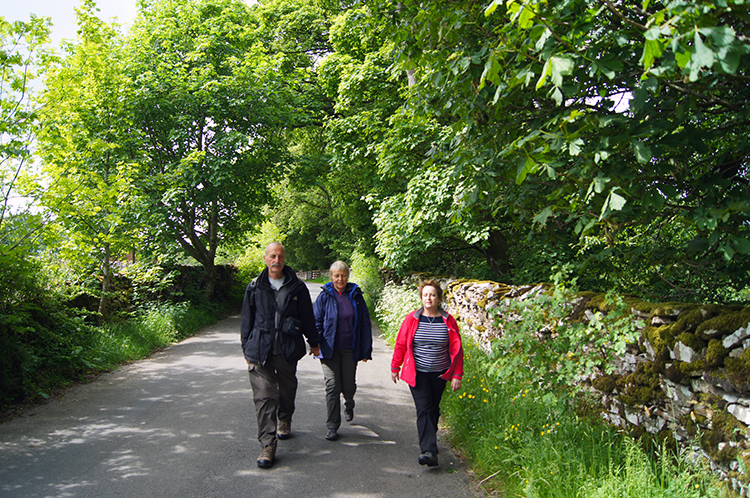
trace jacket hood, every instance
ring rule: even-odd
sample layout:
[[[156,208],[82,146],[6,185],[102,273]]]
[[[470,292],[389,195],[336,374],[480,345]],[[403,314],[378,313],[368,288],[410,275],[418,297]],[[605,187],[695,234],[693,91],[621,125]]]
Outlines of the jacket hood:
[[[348,282],[349,294],[351,297],[357,293],[362,293],[362,292],[358,285],[352,282]],[[329,282],[323,285],[323,289],[332,295],[335,290],[333,286],[333,282]]]

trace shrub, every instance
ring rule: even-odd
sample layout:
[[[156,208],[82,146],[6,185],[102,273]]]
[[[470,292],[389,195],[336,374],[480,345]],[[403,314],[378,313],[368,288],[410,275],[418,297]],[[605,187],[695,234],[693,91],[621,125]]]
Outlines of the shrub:
[[[262,224],[260,231],[250,237],[248,246],[243,255],[237,259],[236,264],[238,269],[237,278],[242,285],[246,286],[260,273],[264,270],[265,266],[263,259],[265,248],[269,243],[276,241],[283,243],[285,238],[280,232],[277,226],[267,221]]]
[[[379,269],[382,263],[374,256],[368,256],[360,252],[356,251],[351,255],[351,272],[350,281],[357,283],[364,293],[368,308],[374,309],[375,305],[380,299],[384,286],[379,274]]]
[[[493,373],[501,378],[536,384],[562,396],[580,380],[593,372],[595,368],[600,368],[606,373],[611,373],[614,363],[610,360],[623,354],[628,344],[633,344],[637,339],[642,323],[635,319],[621,297],[608,293],[605,298],[607,313],[596,311],[586,321],[571,321],[570,316],[576,296],[575,291],[558,282],[550,292],[542,293],[523,301],[506,301],[500,306],[491,310],[495,315],[498,326],[503,330],[502,334],[492,345]]]
[[[406,315],[421,306],[421,302],[416,287],[397,286],[392,284],[386,284],[382,292],[380,299],[376,307],[376,315],[380,324],[384,339],[391,344],[394,342],[399,329]]]

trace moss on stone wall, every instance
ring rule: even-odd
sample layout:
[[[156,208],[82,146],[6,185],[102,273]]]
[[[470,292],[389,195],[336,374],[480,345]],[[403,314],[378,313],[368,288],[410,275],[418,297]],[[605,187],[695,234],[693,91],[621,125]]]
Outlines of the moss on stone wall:
[[[746,350],[739,358],[733,358],[729,357],[724,360],[724,366],[726,370],[726,377],[732,384],[741,388],[743,387],[747,388],[750,387],[750,363],[746,357],[746,353],[750,350]]]
[[[664,303],[651,303],[626,295],[623,301],[637,319],[643,320],[642,335],[636,344],[630,344],[625,353],[617,356],[614,374],[581,379],[600,395],[603,406],[602,414],[610,422],[628,432],[690,448],[717,462],[724,479],[737,473],[737,459],[741,459],[750,468],[750,415],[746,408],[750,401],[750,339],[743,329],[750,326],[750,307],[668,302]],[[455,302],[456,317],[465,324],[477,340],[489,343],[502,332],[502,323],[495,331],[485,309],[505,299],[529,298],[528,292],[538,286],[509,286],[492,282],[456,281],[447,284],[446,298]],[[607,313],[610,309],[604,293],[580,292],[570,308],[572,321],[585,320],[594,312]],[[699,439],[702,450],[693,445]],[[749,476],[738,476],[746,482]]]
[[[644,336],[654,350],[657,357],[669,357],[669,348],[673,345],[674,339],[670,333],[671,330],[669,325],[663,325],[659,326],[649,326],[645,327],[643,332]]]
[[[688,332],[683,332],[677,336],[677,341],[682,343],[694,350],[694,351],[699,352],[703,350],[707,346],[705,342],[699,339],[695,334]]]
[[[712,337],[718,335],[728,335],[733,333],[740,328],[747,326],[750,321],[750,309],[744,309],[733,306],[727,308],[730,312],[726,312],[702,322],[697,328],[696,333]]]
[[[701,435],[700,439],[702,448],[710,455],[713,460],[721,463],[725,463],[736,459],[737,453],[736,448],[730,445],[722,445],[719,443],[736,442],[741,441],[744,431],[743,426],[730,414],[720,410],[714,413],[712,421],[712,427]]]
[[[660,378],[658,373],[654,371],[653,364],[649,363],[641,363],[632,374],[626,375],[619,378],[617,382],[617,386],[620,393],[620,398],[627,404],[631,406],[642,405],[649,405],[654,401],[663,397]]]
[[[601,392],[605,393],[610,394],[614,391],[617,386],[617,380],[615,376],[609,375],[602,375],[593,379],[592,384],[594,388]]]
[[[710,368],[724,366],[724,361],[729,354],[729,350],[723,346],[722,341],[715,339],[709,341],[707,349],[706,358]]]

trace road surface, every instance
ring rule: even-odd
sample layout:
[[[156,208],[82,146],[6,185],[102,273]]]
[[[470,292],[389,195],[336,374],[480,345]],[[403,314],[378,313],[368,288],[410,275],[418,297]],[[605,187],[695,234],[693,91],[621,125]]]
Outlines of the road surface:
[[[141,361],[126,365],[0,426],[0,497],[139,497],[295,497],[368,498],[405,497],[483,497],[453,451],[441,439],[439,468],[419,467],[415,411],[407,385],[391,383],[389,368],[391,351],[378,336],[375,340],[373,361],[359,364],[355,416],[351,423],[342,422],[339,441],[326,441],[324,381],[319,361],[308,356],[299,362],[297,408],[292,424],[293,438],[279,442],[276,463],[272,469],[258,469],[255,461],[260,452],[250,386],[239,342],[239,316],[233,316],[203,330],[197,335]],[[314,300],[320,286],[309,284]]]

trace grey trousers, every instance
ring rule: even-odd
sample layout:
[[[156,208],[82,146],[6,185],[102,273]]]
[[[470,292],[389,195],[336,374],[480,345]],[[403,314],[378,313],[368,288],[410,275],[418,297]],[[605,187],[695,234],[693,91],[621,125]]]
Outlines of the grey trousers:
[[[341,411],[340,398],[342,393],[345,401],[345,408],[353,410],[355,405],[354,398],[356,390],[356,375],[357,363],[352,360],[352,349],[334,349],[331,359],[320,359],[324,375],[326,390],[327,428],[338,430],[341,424]]]
[[[252,363],[248,365],[249,377],[252,388],[258,428],[258,439],[263,446],[271,444],[276,438],[277,420],[290,422],[295,409],[295,400],[298,383],[296,376],[297,362],[290,364],[285,363],[281,355],[269,355],[265,366]]]

